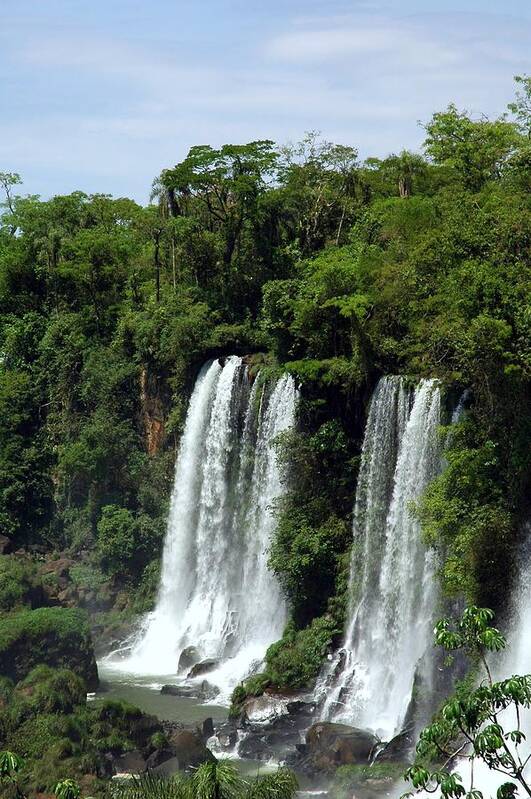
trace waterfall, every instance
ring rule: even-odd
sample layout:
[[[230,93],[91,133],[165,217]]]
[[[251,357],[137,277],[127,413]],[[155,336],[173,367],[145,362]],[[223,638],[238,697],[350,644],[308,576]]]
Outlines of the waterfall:
[[[272,387],[268,381],[251,380],[241,358],[232,356],[223,365],[217,360],[205,365],[200,372],[191,397],[177,461],[162,563],[159,592],[155,610],[149,615],[126,660],[115,665],[121,670],[141,674],[176,676],[181,653],[193,646],[195,661],[214,660],[218,664],[207,679],[226,692],[262,661],[267,647],[281,636],[288,612],[277,581],[267,567],[268,547],[275,526],[271,505],[282,493],[282,481],[273,441],[278,434],[294,426],[297,394],[293,379],[285,374]]]
[[[371,729],[387,740],[400,730],[406,716],[419,663],[429,648],[432,633],[435,596],[434,566],[432,556],[423,546],[418,522],[411,513],[411,503],[417,500],[440,467],[438,428],[440,421],[440,392],[434,381],[422,380],[414,391],[408,389],[402,377],[384,377],[378,383],[370,407],[364,440],[354,509],[353,538],[349,586],[350,602],[343,646],[322,675],[317,694],[325,697],[321,712],[325,718]]]

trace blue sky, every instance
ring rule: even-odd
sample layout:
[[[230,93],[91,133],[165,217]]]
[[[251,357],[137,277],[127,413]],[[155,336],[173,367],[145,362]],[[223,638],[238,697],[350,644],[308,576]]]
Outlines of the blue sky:
[[[334,0],[205,0],[21,0],[4,6],[0,26],[0,170],[20,172],[24,179],[23,191],[47,196],[77,189],[131,196],[146,203],[151,182],[161,169],[182,160],[191,144],[237,142],[269,137],[281,142],[299,139],[306,130],[320,130],[326,139],[357,146],[362,157],[421,146],[422,131],[417,124],[452,101],[474,113],[501,114],[513,94],[512,75],[531,71],[531,2],[527,0]]]

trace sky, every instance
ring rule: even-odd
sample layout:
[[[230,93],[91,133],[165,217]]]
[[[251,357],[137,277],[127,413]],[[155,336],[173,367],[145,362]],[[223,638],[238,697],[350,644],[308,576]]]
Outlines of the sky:
[[[503,113],[513,94],[513,75],[531,72],[531,1],[525,0],[195,0],[21,0],[0,2],[0,171],[18,171],[25,181],[21,192],[45,196],[79,190],[132,197],[143,204],[148,201],[151,183],[161,170],[182,160],[193,144],[220,145],[269,138],[281,143],[300,140],[306,131],[318,129],[327,140],[356,146],[362,158],[422,147],[423,131],[419,124],[452,102],[474,115]]]

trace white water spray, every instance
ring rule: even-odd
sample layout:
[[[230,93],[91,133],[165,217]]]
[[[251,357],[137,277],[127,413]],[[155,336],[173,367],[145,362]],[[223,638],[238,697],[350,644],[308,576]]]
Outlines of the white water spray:
[[[267,566],[268,548],[275,524],[271,506],[284,490],[273,441],[278,434],[294,426],[297,394],[293,378],[284,374],[272,388],[256,380],[251,387],[247,370],[240,358],[232,356],[222,366],[217,360],[205,366],[199,375],[190,402],[178,458],[163,557],[158,601],[126,659],[111,658],[110,666],[132,674],[176,676],[181,652],[193,646],[196,660],[214,659],[218,664],[208,675],[208,681],[221,688],[225,700],[232,687],[262,661],[267,647],[281,636],[288,613],[276,579]]]
[[[432,633],[435,596],[434,566],[431,555],[422,544],[418,522],[411,513],[411,503],[416,501],[441,466],[437,434],[440,421],[440,392],[434,381],[421,381],[414,393],[408,391],[401,377],[385,377],[380,380],[371,403],[364,441],[354,510],[353,541],[350,578],[350,604],[343,646],[321,678],[317,691],[319,697],[326,696],[322,708],[322,717],[374,730],[383,738],[388,739],[401,729],[410,702],[416,669],[428,649]]]

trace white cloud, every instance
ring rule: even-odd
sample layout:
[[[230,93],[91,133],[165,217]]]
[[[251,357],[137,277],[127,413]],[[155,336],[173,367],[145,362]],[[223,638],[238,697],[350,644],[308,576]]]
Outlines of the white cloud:
[[[0,120],[3,164],[32,178],[28,191],[66,190],[79,186],[147,197],[151,180],[161,168],[182,158],[191,144],[249,140],[253,138],[298,139],[307,129],[320,129],[326,138],[358,146],[362,154],[384,155],[387,151],[418,145],[423,135],[416,125],[453,99],[460,107],[500,114],[511,95],[512,74],[525,71],[531,40],[529,25],[512,20],[476,15],[420,15],[396,17],[366,10],[355,14],[292,19],[286,14],[276,16],[265,31],[243,40],[238,54],[229,47],[207,53],[203,42],[191,40],[186,51],[169,35],[163,42],[133,37],[121,30],[97,32],[80,27],[37,31],[35,26],[21,26],[15,38],[4,31],[3,61],[11,71],[12,91],[9,113]],[[46,77],[45,95],[39,94],[44,85],[39,76]],[[62,96],[69,98],[59,112]]]

